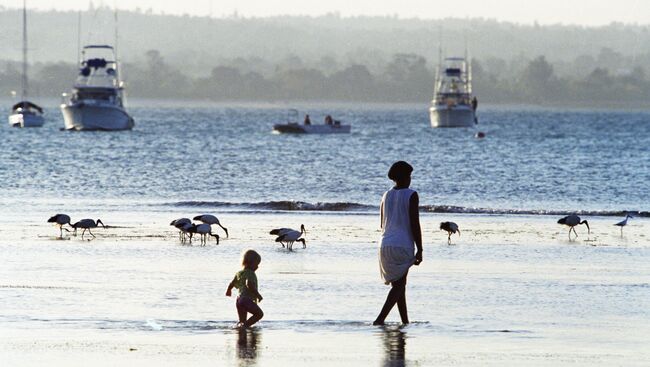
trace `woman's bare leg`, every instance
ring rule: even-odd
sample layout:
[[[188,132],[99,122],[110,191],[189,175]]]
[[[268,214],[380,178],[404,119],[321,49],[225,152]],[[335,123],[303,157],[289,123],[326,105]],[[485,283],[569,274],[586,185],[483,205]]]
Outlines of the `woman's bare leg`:
[[[373,325],[383,325],[386,318],[396,303],[401,302],[397,305],[403,322],[408,323],[408,318],[407,314],[405,293],[407,273],[401,278],[391,283],[391,289],[388,294],[385,302],[379,315],[373,323]]]

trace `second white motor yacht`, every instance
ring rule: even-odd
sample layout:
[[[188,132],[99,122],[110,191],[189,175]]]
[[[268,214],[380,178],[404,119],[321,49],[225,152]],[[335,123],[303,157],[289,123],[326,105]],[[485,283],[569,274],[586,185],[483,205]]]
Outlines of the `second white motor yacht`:
[[[440,64],[436,79],[434,97],[432,101],[432,105],[429,110],[430,114],[431,127],[469,127],[474,126],[477,122],[476,114],[477,102],[477,98],[472,96],[471,71],[468,66],[465,58],[453,57],[444,59],[444,63]]]

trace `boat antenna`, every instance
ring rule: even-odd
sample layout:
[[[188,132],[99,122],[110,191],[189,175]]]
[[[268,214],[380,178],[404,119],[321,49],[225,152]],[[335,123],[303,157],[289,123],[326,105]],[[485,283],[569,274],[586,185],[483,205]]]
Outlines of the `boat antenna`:
[[[118,26],[118,15],[117,0],[115,0],[114,5],[114,12],[115,32],[114,51],[116,70],[116,80],[118,91],[120,95],[121,105],[124,106],[126,105],[126,95],[123,88],[123,83],[121,79],[121,66],[119,61],[118,52],[118,43],[119,39]]]
[[[81,10],[78,11],[77,34],[77,59],[78,63],[81,63],[81,54],[80,56],[81,48],[81,33],[82,15]]]
[[[438,33],[439,38],[438,53],[438,62],[439,66],[442,65],[442,27],[440,24],[439,28]]]
[[[21,96],[21,100],[24,102],[28,94],[27,92],[28,84],[27,74],[28,70],[27,61],[27,46],[28,48],[27,41],[27,21],[26,0],[23,0],[23,46],[22,55],[23,59],[21,85],[22,89]]]
[[[114,42],[115,58],[117,62],[118,56],[118,29],[118,16],[117,5],[117,1],[115,1],[114,6],[114,12],[115,32],[115,38]]]
[[[116,67],[118,88],[119,87],[120,87],[121,80],[120,79],[121,75],[120,70],[120,64],[118,58],[118,42],[119,38],[118,29],[118,18],[117,1],[115,1],[114,4],[114,13],[115,31],[114,50]]]
[[[471,82],[472,78],[471,61],[469,52],[468,43],[467,31],[466,29],[464,33],[465,49],[465,69],[467,81],[466,83],[467,85],[467,93],[471,94],[472,92],[472,84]]]
[[[434,86],[434,99],[435,101],[435,96],[438,85],[440,82],[440,74],[442,66],[442,25],[439,25],[438,30],[439,41],[438,48],[438,64],[436,68],[436,72]]]

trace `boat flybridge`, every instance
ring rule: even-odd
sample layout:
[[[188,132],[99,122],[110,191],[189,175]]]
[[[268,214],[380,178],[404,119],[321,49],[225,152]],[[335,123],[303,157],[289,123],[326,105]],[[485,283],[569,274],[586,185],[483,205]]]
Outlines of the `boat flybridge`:
[[[43,111],[41,107],[27,100],[28,88],[27,41],[27,19],[26,2],[23,0],[23,56],[22,65],[21,88],[21,101],[13,105],[8,120],[10,126],[17,127],[40,127],[44,125]]]
[[[119,73],[119,67],[113,47],[106,45],[88,45],[83,48],[79,74],[72,90],[71,94],[63,93],[62,98],[61,110],[63,115],[66,130],[101,130],[108,131],[133,129],[134,120],[127,112],[124,106],[124,89]]]
[[[288,119],[287,123],[281,124],[275,124],[272,130],[276,133],[287,133],[310,134],[326,134],[347,133],[351,133],[351,125],[341,124],[340,120],[335,120],[329,115],[326,116],[323,124],[312,124],[308,114],[306,115],[303,124],[298,123],[299,111],[291,108],[288,113]]]
[[[445,58],[439,67],[436,76],[434,96],[430,110],[429,108],[431,127],[473,127],[477,122],[476,114],[477,102],[477,98],[472,96],[471,71],[465,58],[455,57]]]

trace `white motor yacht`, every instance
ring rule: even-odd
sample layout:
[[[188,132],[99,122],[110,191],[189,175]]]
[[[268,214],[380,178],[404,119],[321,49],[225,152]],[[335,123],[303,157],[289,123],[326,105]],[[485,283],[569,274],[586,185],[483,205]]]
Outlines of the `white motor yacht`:
[[[44,125],[43,111],[41,107],[27,100],[28,80],[27,49],[27,19],[26,2],[23,0],[23,56],[22,65],[21,88],[21,101],[13,105],[8,120],[9,124],[14,127],[40,127]]]
[[[436,76],[434,97],[432,101],[432,105],[429,110],[430,114],[431,127],[473,127],[477,122],[476,114],[477,102],[477,98],[472,96],[471,72],[465,58],[453,57],[444,59],[444,62],[440,65]]]
[[[113,46],[105,45],[88,45],[83,48],[79,74],[75,83],[71,94],[64,93],[61,108],[66,130],[103,130],[108,131],[133,129],[134,120],[127,112],[124,106],[124,96],[123,83],[120,78],[118,64]]]

